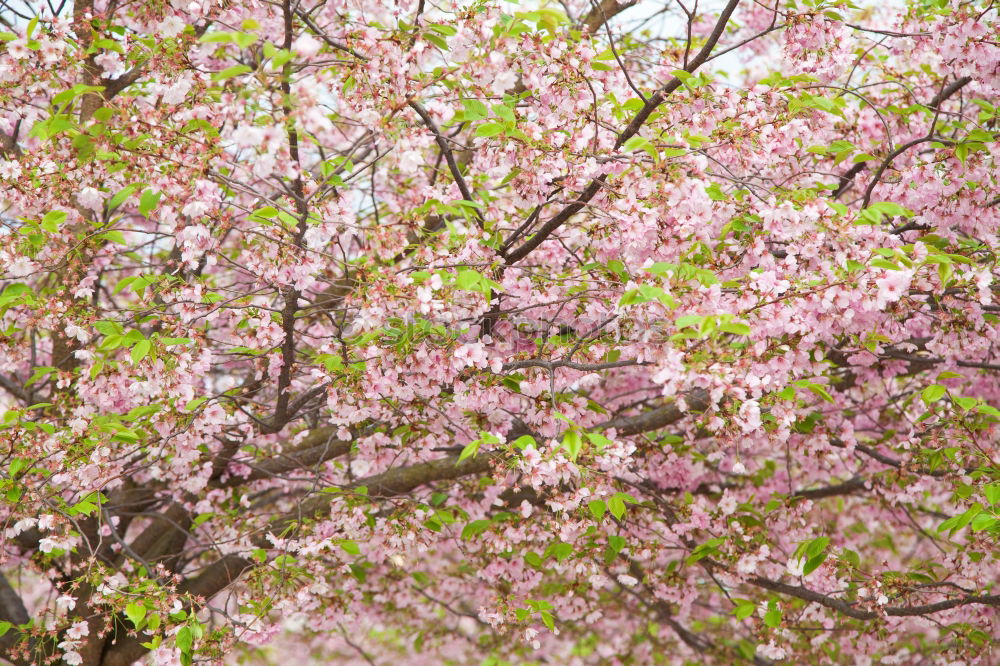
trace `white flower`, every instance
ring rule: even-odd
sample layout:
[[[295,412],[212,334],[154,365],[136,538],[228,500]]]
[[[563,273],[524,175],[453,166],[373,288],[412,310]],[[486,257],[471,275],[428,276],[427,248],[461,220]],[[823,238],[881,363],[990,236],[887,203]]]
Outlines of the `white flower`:
[[[736,566],[737,572],[743,575],[748,575],[756,573],[758,564],[758,558],[753,555],[744,555],[738,562]]]
[[[81,620],[74,623],[66,632],[67,637],[73,640],[75,640],[89,635],[89,626],[86,622]]]
[[[5,533],[9,538],[12,538],[31,528],[37,524],[37,518],[23,518],[15,523],[12,527],[7,529]]]
[[[27,41],[23,38],[7,42],[7,52],[10,57],[16,60],[20,60],[28,58],[31,54],[31,52],[27,47]]]
[[[104,77],[112,77],[124,70],[124,63],[118,54],[114,52],[105,52],[94,57],[94,61],[102,70]]]
[[[77,200],[80,206],[96,212],[102,212],[104,204],[104,198],[99,191],[92,187],[85,187],[77,194]]]
[[[900,300],[908,289],[912,279],[913,271],[906,271],[888,270],[884,277],[876,280],[876,284],[878,288],[877,299],[876,297],[878,307],[883,307],[887,304]]]
[[[732,474],[744,474],[748,471],[745,466],[741,461],[737,461],[732,467]]]
[[[790,559],[787,561],[786,568],[789,574],[795,577],[803,576],[804,567],[806,562],[806,558],[800,558],[798,559]]]
[[[322,47],[322,43],[307,33],[294,40],[292,44],[292,50],[299,55],[305,58],[310,58],[316,55]]]
[[[630,575],[626,574],[621,574],[617,576],[618,582],[627,587],[632,587],[639,583],[639,580]]]
[[[883,594],[881,594],[876,598],[876,603],[879,605],[886,605],[889,601],[887,596]]]
[[[401,173],[408,174],[414,173],[424,162],[423,156],[418,150],[412,149],[404,151],[399,155],[398,166]]]
[[[313,249],[317,249],[323,247],[329,240],[330,236],[321,226],[310,226],[306,231],[304,235],[304,239],[308,248]]]
[[[20,177],[22,170],[20,165],[18,162],[11,160],[0,160],[0,178],[15,180]]]
[[[247,125],[240,125],[237,129],[232,132],[232,137],[239,147],[244,148],[256,147],[260,146],[263,141],[263,131],[259,128]]]
[[[73,323],[68,323],[65,327],[64,331],[68,337],[77,339],[80,343],[85,343],[89,340],[89,336],[85,330]]]
[[[175,37],[183,31],[186,25],[184,21],[179,17],[175,15],[165,17],[157,26],[156,30],[162,37],[169,38]]]
[[[520,507],[520,511],[522,516],[527,519],[532,515],[533,511],[533,505],[526,500],[522,500]]]
[[[16,278],[21,277],[25,277],[37,271],[39,267],[33,261],[24,256],[20,256],[7,266],[8,277]]]
[[[359,477],[363,477],[371,470],[371,462],[362,458],[356,458],[350,463],[350,468],[353,475]]]
[[[773,659],[777,660],[784,659],[787,655],[786,651],[782,648],[776,645],[772,639],[768,644],[757,644],[756,653],[761,656],[769,659]]]
[[[762,423],[759,405],[756,401],[748,400],[740,406],[738,423],[744,433],[749,433],[759,429]]]

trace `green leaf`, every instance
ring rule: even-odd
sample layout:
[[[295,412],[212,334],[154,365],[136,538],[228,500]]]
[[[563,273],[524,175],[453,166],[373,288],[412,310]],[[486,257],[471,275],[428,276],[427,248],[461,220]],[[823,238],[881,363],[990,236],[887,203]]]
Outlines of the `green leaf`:
[[[482,441],[478,439],[467,444],[463,449],[456,464],[460,464],[464,460],[477,454]]]
[[[582,437],[579,431],[575,429],[569,429],[564,435],[562,445],[568,452],[571,460],[575,462],[578,457],[582,447]]]
[[[147,189],[143,193],[140,199],[139,212],[143,217],[148,217],[150,212],[156,208],[160,200],[162,193],[160,192]]]
[[[242,49],[246,48],[256,42],[258,37],[252,34],[239,32],[213,32],[204,34],[199,40],[200,43],[231,43],[236,45]]]
[[[489,123],[485,123],[477,127],[475,134],[478,137],[491,137],[500,134],[504,129],[503,125],[491,122]]]
[[[741,620],[751,616],[754,612],[757,606],[754,602],[746,600],[737,600],[737,604],[732,612],[736,619]]]
[[[193,644],[193,638],[191,630],[189,626],[183,626],[178,632],[175,639],[176,647],[183,653],[189,653]]]
[[[621,520],[625,512],[625,503],[619,496],[615,495],[610,498],[607,502],[608,509],[615,518]]]
[[[427,41],[436,46],[442,50],[447,51],[448,47],[447,43],[445,39],[437,35],[429,33],[424,33],[423,38]]]
[[[67,219],[67,213],[63,211],[49,211],[42,219],[40,225],[43,229],[51,233],[55,233],[58,232],[60,225]]]
[[[250,66],[240,64],[229,67],[212,75],[212,80],[218,82],[254,71]]]
[[[912,217],[915,213],[897,204],[890,202],[877,202],[871,204],[862,211],[863,215],[866,211],[872,217],[876,223],[880,221],[882,217],[886,215],[891,216],[899,216]]]
[[[945,394],[947,390],[945,386],[938,384],[934,384],[925,388],[921,393],[921,398],[924,403],[928,405],[941,399]]]
[[[516,119],[513,110],[508,106],[501,104],[496,104],[491,107],[495,115],[506,123],[514,123]]]
[[[138,365],[148,354],[151,348],[151,342],[145,339],[136,343],[131,352],[131,358],[133,365]]]
[[[764,621],[765,625],[772,628],[776,628],[780,626],[782,618],[782,613],[772,602],[764,617]]]
[[[133,194],[141,187],[141,183],[132,183],[123,188],[108,200],[107,206],[108,210],[114,210]]]
[[[557,561],[561,562],[568,558],[573,552],[573,548],[571,544],[563,542],[555,542],[546,549],[544,556],[545,558],[554,557]]]
[[[276,217],[279,213],[278,209],[272,206],[265,206],[258,209],[252,213],[252,216],[264,218],[269,219]]]
[[[824,552],[813,557],[809,558],[803,568],[803,575],[808,575],[820,566],[827,558],[828,554]]]
[[[992,528],[999,521],[988,513],[983,512],[976,515],[969,524],[971,531],[980,531]]]
[[[719,546],[725,542],[725,538],[717,537],[708,540],[693,549],[691,556],[688,557],[687,562],[689,564],[695,563],[717,551]]]
[[[719,330],[736,335],[742,335],[747,336],[751,334],[751,328],[746,324],[735,322],[726,322],[719,325]]]
[[[125,613],[126,617],[130,620],[135,628],[138,629],[147,612],[145,605],[137,602],[131,602],[126,606]]]
[[[993,483],[984,487],[983,490],[984,495],[991,505],[995,505],[1000,504],[1000,483]]]
[[[470,522],[462,529],[461,538],[464,540],[468,540],[486,531],[491,526],[491,521],[482,519]]]
[[[292,58],[292,54],[290,50],[286,49],[281,49],[266,41],[263,48],[265,58],[271,59],[271,65],[272,69],[279,69]],[[345,93],[350,87],[348,83],[354,79],[350,78],[344,83]]]
[[[593,500],[588,503],[588,509],[594,518],[599,521],[603,518],[607,509],[606,503],[602,500]]]
[[[198,397],[200,398],[195,398],[187,402],[184,407],[184,410],[188,412],[192,412],[195,410],[209,399],[205,397]]]
[[[9,476],[11,479],[16,478],[17,474],[30,466],[30,461],[23,458],[14,458],[9,465]]]
[[[33,384],[52,373],[57,371],[57,368],[48,366],[40,366],[35,368],[34,372],[25,384],[25,388]]]
[[[830,542],[829,537],[820,537],[811,541],[808,545],[805,551],[805,556],[811,558],[821,553],[826,549]]]
[[[70,515],[90,515],[96,511],[101,503],[104,499],[100,493],[96,492],[91,492],[69,508]]]
[[[484,103],[477,99],[461,99],[464,110],[464,119],[470,121],[480,120],[486,118],[489,114],[489,109]]]
[[[807,380],[803,380],[795,383],[798,385],[805,388],[819,397],[828,402],[834,402],[833,398],[825,388],[824,386],[806,381]]]
[[[110,335],[104,338],[98,348],[103,351],[112,351],[122,345],[124,337],[116,334],[114,335]]]
[[[626,141],[622,146],[622,149],[626,152],[632,152],[636,150],[642,150],[654,160],[658,160],[658,154],[655,148],[647,138],[639,136],[633,136]]]
[[[952,535],[965,527],[978,515],[982,512],[983,508],[979,503],[976,503],[962,514],[953,517],[943,522],[938,528],[938,533],[949,529],[949,535]]]
[[[643,148],[650,143],[646,138],[639,136],[631,136],[622,146],[623,150],[627,152],[631,152],[635,150]]]

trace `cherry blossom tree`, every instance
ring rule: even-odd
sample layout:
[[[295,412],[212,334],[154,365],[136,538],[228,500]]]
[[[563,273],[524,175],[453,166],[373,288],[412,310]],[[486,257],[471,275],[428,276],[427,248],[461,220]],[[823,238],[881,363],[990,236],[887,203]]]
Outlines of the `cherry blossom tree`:
[[[514,2],[497,0],[56,0],[0,4],[0,281],[0,659],[17,666],[228,663],[407,664],[996,664],[1000,627],[1000,338],[998,324],[1000,31],[994,2],[941,0],[859,6],[848,0],[724,0]]]

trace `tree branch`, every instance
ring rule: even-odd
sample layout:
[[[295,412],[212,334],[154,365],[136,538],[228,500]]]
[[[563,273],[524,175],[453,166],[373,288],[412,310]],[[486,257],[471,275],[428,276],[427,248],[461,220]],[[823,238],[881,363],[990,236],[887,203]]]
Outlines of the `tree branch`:
[[[607,179],[607,175],[602,175],[592,181],[575,200],[550,219],[530,238],[505,256],[506,264],[511,265],[523,259],[542,243],[560,226],[583,209],[604,185]],[[652,113],[671,93],[682,85],[680,79],[674,77],[651,96],[618,138],[614,148],[616,152],[626,141],[637,133]],[[730,0],[724,9],[702,49],[683,69],[689,73],[693,72],[707,60],[727,25],[740,0]]]
[[[819,593],[804,587],[791,585],[760,577],[755,577],[746,581],[758,587],[819,604],[852,618],[860,620],[871,620],[880,616],[880,612],[863,610],[843,600]],[[959,597],[933,603],[913,606],[887,607],[883,609],[886,615],[899,617],[924,615],[943,611],[962,606],[979,604],[995,607],[1000,606],[1000,595],[970,595],[965,597]]]

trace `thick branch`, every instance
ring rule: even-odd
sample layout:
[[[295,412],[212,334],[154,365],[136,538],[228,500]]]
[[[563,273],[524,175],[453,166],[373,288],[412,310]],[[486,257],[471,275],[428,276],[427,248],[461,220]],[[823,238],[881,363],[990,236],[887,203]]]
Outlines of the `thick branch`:
[[[594,3],[589,13],[580,20],[580,24],[586,27],[591,35],[595,34],[600,28],[617,15],[627,9],[635,5],[638,0],[628,0],[625,2],[618,2],[618,0],[603,0],[598,3]]]
[[[880,613],[861,609],[843,600],[828,596],[801,586],[791,585],[759,577],[755,577],[747,581],[752,585],[819,604],[852,618],[860,620],[871,620],[879,617]],[[1000,595],[971,595],[963,597],[958,597],[938,602],[914,606],[887,607],[883,609],[886,615],[900,617],[925,615],[939,612],[966,605],[984,605],[1000,607]]]
[[[26,608],[19,594],[13,588],[5,576],[0,572],[0,621],[5,621],[17,625],[22,625],[28,622],[30,618]],[[0,637],[0,651],[9,654],[13,647],[20,640],[20,633],[11,629],[4,635]]]

